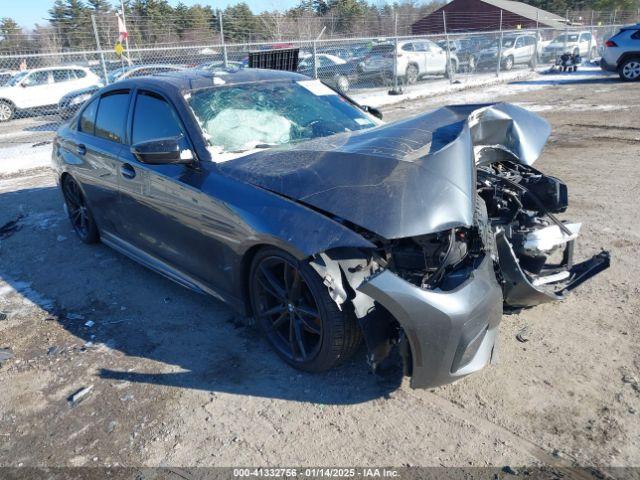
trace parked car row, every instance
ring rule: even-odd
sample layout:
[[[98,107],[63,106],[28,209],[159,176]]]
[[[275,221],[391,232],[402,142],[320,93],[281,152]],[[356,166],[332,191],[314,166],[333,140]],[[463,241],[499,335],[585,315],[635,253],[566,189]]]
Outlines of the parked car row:
[[[406,84],[414,84],[423,77],[437,75],[448,76],[458,71],[472,72],[478,69],[496,68],[499,62],[501,70],[510,70],[517,65],[533,66],[539,61],[551,61],[564,54],[593,59],[600,50],[595,35],[586,30],[562,33],[548,42],[543,41],[538,32],[509,33],[499,36],[477,35],[434,42],[428,39],[410,39],[394,42],[384,39],[374,42],[345,46],[328,46],[317,50],[315,55],[305,50],[300,51],[298,73],[311,77],[315,76],[342,94],[349,92],[356,82],[392,81],[396,79]],[[41,67],[18,72],[12,71],[0,71],[0,122],[10,121],[18,112],[38,109],[56,109],[63,119],[70,118],[103,84],[102,78],[88,67],[80,66]],[[601,63],[603,70],[618,71],[623,80],[640,80],[640,28],[640,24],[624,27],[605,43]],[[171,64],[148,64],[117,68],[108,74],[108,83],[183,69],[188,67]],[[239,69],[246,66],[246,52],[234,52],[241,60],[207,62],[193,67],[214,72],[230,69]],[[293,45],[275,45],[270,47],[289,48]]]
[[[88,68],[77,66],[68,66],[66,67],[48,67],[22,71],[12,76],[0,89],[0,122],[5,122],[13,118],[16,112],[57,105],[61,98],[68,93],[89,87],[101,85],[101,79]]]

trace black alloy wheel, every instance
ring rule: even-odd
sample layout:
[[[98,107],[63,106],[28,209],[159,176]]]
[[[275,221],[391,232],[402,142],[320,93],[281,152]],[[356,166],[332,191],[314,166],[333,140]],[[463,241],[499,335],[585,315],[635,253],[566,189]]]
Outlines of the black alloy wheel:
[[[250,296],[253,313],[271,345],[282,358],[290,364],[302,370],[314,372],[327,370],[350,356],[358,345],[360,340],[360,331],[354,316],[338,309],[318,275],[306,262],[300,262],[285,252],[274,248],[266,248],[259,252],[253,260],[250,276]]]
[[[100,237],[94,220],[85,198],[79,186],[75,180],[69,176],[65,176],[62,182],[62,190],[69,218],[74,229],[79,238],[85,243],[96,243]]]

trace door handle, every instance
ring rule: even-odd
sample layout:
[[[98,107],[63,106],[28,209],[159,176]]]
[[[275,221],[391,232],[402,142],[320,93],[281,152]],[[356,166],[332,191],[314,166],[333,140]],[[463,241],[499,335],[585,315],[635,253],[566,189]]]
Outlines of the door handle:
[[[136,172],[132,165],[128,164],[129,163],[124,163],[120,168],[120,172],[123,177],[130,179],[134,178],[136,176]]]
[[[76,147],[76,151],[78,155],[84,156],[85,155],[87,151],[86,146],[82,144],[78,144]]]

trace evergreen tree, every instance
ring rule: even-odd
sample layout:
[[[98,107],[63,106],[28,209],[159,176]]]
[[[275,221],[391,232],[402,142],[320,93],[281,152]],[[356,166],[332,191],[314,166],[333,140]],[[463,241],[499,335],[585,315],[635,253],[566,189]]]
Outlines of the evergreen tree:
[[[87,0],[88,6],[91,10],[93,14],[98,14],[111,12],[112,8],[110,2],[107,0]]]
[[[21,27],[13,19],[8,17],[0,18],[0,51],[17,51],[26,39]]]
[[[223,17],[225,37],[229,40],[237,42],[244,41],[251,41],[258,38],[260,33],[260,25],[257,19],[253,14],[250,8],[246,3],[243,2],[233,6],[229,6],[224,10]]]

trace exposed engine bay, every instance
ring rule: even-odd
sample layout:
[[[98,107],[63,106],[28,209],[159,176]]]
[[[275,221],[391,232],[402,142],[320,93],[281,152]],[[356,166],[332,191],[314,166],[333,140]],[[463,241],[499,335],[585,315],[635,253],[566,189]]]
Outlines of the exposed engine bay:
[[[607,252],[602,252],[586,262],[574,265],[573,260],[574,243],[579,233],[581,224],[561,222],[554,214],[565,212],[568,205],[567,186],[557,178],[545,175],[532,167],[508,161],[478,165],[477,174],[478,194],[486,204],[491,227],[495,234],[499,265],[498,276],[502,284],[505,305],[511,308],[530,307],[544,302],[562,299],[564,294],[609,266],[609,256]]]
[[[496,278],[501,288],[504,311],[509,312],[564,298],[567,293],[609,266],[609,253],[604,251],[583,262],[575,264],[573,258],[574,246],[582,224],[562,221],[555,216],[566,211],[568,204],[568,190],[566,184],[557,178],[544,174],[532,167],[541,147],[518,150],[507,142],[514,139],[503,118],[491,119],[500,127],[488,137],[505,136],[505,141],[498,144],[487,142],[488,127],[482,123],[483,108],[470,115],[470,131],[474,140],[473,150],[476,192],[472,225],[456,227],[434,233],[390,240],[353,225],[348,225],[378,247],[371,257],[347,266],[342,260],[323,254],[324,259],[314,265],[321,275],[332,269],[334,273],[324,278],[347,280],[325,282],[338,303],[351,299],[356,315],[360,318],[369,351],[369,361],[374,370],[390,352],[392,345],[399,344],[405,365],[405,372],[410,376],[415,358],[411,351],[412,347],[406,337],[407,326],[395,321],[384,306],[358,291],[361,284],[381,271],[388,270],[422,290],[442,293],[453,292],[467,282],[486,258],[492,259]],[[485,334],[481,331],[468,344],[462,359],[458,358],[455,368],[463,369],[477,351]],[[346,287],[341,295],[335,295],[336,283]]]

